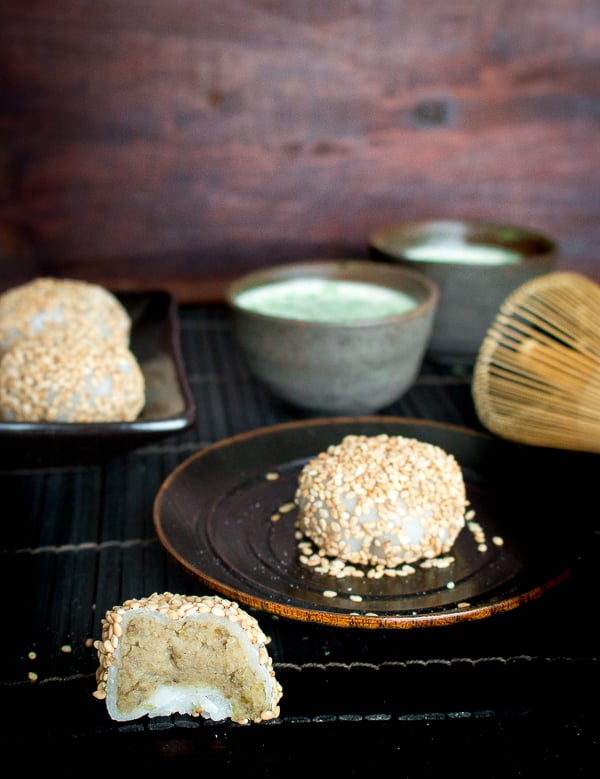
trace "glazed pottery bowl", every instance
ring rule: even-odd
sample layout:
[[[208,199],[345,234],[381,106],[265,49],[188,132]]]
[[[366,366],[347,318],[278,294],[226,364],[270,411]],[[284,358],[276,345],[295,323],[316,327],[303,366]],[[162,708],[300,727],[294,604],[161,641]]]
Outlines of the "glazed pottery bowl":
[[[439,292],[435,283],[417,271],[395,265],[350,259],[319,259],[267,267],[252,271],[230,282],[226,290],[226,301],[231,311],[234,336],[250,373],[265,385],[272,394],[292,405],[317,414],[357,415],[375,412],[395,401],[410,387],[419,372],[432,330]]]
[[[523,227],[480,221],[442,220],[421,220],[388,225],[377,230],[369,236],[370,258],[419,271],[438,285],[440,296],[427,356],[440,363],[474,364],[481,343],[502,303],[509,293],[529,279],[553,270],[558,246],[551,238]]]

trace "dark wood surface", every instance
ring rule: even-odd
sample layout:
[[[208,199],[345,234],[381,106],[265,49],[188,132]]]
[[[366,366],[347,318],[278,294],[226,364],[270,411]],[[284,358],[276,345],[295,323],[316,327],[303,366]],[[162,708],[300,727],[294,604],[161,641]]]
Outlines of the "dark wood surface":
[[[70,275],[96,281],[120,290],[168,287],[181,301],[220,299],[224,280],[256,266],[318,256],[366,256],[368,233],[387,223],[431,216],[476,217],[525,225],[548,233],[561,243],[560,265],[600,278],[600,182],[598,121],[600,4],[594,0],[510,0],[488,3],[472,0],[416,2],[390,0],[273,2],[269,0],[104,0],[99,4],[79,0],[5,0],[0,7],[0,289],[39,274]]]

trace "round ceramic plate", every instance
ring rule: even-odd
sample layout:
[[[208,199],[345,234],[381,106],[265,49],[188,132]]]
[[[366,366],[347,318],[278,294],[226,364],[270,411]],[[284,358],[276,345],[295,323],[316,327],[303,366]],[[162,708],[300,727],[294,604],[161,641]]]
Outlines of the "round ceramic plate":
[[[565,468],[571,466],[568,453],[534,450],[455,426],[428,421],[379,416],[323,419],[286,423],[245,433],[216,443],[188,458],[165,479],[154,501],[154,525],[164,548],[191,574],[218,594],[257,609],[299,620],[345,627],[374,628],[408,628],[447,624],[483,618],[533,600],[566,578],[581,554],[584,532],[575,532],[572,518],[585,509],[585,496],[580,491],[581,509],[571,489],[566,489]],[[296,511],[279,511],[293,500],[299,471],[308,460],[349,434],[384,434],[410,436],[439,446],[456,457],[463,470],[470,505],[485,542],[469,522],[451,550],[454,561],[448,568],[424,568],[415,563],[414,573],[404,576],[338,578],[317,572],[300,562],[295,527]]]

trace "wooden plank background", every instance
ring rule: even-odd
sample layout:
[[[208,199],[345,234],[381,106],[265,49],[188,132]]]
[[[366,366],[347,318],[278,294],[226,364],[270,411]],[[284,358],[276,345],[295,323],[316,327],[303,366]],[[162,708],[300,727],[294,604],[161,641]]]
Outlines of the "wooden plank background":
[[[548,233],[560,243],[560,265],[600,279],[600,4],[595,0],[427,0],[281,0],[2,0],[0,10],[0,289],[42,273],[95,280],[117,290],[168,288],[184,301],[220,299],[224,280],[257,266],[312,257],[367,257],[368,233],[387,223],[422,217],[474,217],[525,225]]]

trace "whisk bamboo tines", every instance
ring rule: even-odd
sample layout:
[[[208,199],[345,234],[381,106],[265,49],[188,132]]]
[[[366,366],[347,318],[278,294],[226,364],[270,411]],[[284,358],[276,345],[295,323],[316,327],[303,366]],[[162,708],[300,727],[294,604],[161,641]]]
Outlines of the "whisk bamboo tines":
[[[478,417],[488,430],[508,440],[537,446],[600,453],[600,285],[578,272],[549,272],[525,282],[508,296],[501,306],[479,349],[473,372],[472,395]]]

